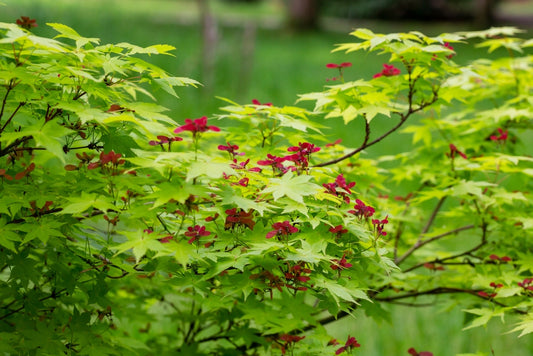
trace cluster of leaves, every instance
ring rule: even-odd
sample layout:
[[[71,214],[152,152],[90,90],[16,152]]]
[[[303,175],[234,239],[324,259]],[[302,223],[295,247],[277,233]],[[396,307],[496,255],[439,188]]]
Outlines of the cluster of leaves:
[[[294,354],[342,354],[355,351],[362,345],[351,335],[342,346],[324,327],[360,307],[375,315],[382,303],[448,293],[477,317],[470,326],[485,325],[491,317],[516,312],[524,317],[515,330],[533,332],[532,305],[531,223],[530,180],[533,159],[522,154],[521,135],[531,126],[531,57],[514,55],[497,60],[479,60],[464,68],[454,64],[450,43],[481,37],[490,49],[504,47],[519,54],[533,43],[513,38],[516,29],[450,34],[431,38],[419,33],[380,35],[363,29],[351,33],[360,41],[340,46],[339,51],[374,50],[389,55],[384,71],[367,80],[344,81],[348,61],[330,68],[338,68],[343,82],[299,98],[317,102],[314,111],[255,102],[243,105],[229,101],[215,125],[212,118],[186,119],[182,126],[164,114],[162,106],[142,101],[152,98],[150,87],[176,95],[173,87],[198,84],[194,80],[171,76],[138,56],[169,53],[170,46],[100,45],[97,39],[83,37],[65,25],[49,24],[60,34],[54,39],[39,37],[15,24],[0,23],[0,300],[0,352],[9,353],[248,355],[269,353]],[[365,139],[356,149],[326,142],[317,119],[334,117],[364,121]],[[409,121],[415,121],[402,131],[413,134],[413,150],[372,160],[359,154],[402,128]],[[372,137],[372,119],[377,115],[389,116],[393,126],[378,137]],[[454,111],[443,109],[452,102]]]

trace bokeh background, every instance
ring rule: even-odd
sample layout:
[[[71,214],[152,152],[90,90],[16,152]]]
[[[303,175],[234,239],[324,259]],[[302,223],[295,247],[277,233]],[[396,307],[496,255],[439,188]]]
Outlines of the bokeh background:
[[[224,103],[219,97],[223,97],[245,104],[254,99],[279,106],[294,105],[299,94],[321,90],[337,72],[325,68],[327,63],[353,62],[353,66],[345,70],[346,80],[368,79],[381,70],[386,58],[368,54],[331,52],[336,44],[353,41],[349,32],[360,26],[382,33],[418,30],[429,35],[466,30],[483,29],[493,26],[514,26],[524,30],[523,36],[529,37],[533,28],[533,1],[524,0],[5,0],[0,0],[0,22],[13,22],[22,15],[35,18],[39,26],[32,31],[40,35],[55,35],[46,23],[62,23],[72,27],[84,36],[100,38],[102,43],[130,42],[137,45],[168,44],[176,47],[175,56],[154,56],[148,59],[174,75],[198,79],[203,85],[198,88],[179,88],[180,101],[162,92],[156,94],[157,100],[170,110],[168,114],[180,124],[187,118],[215,115]],[[469,322],[459,307],[443,309],[435,299],[430,307],[416,308],[400,305],[384,306],[391,311],[390,319],[384,316],[373,319],[358,311],[353,318],[345,319],[328,326],[335,329],[335,335],[354,335],[362,345],[357,354],[371,356],[406,355],[409,347],[433,352],[435,356],[457,355],[518,356],[533,356],[533,339],[531,335],[518,339],[516,334],[507,334],[513,320],[493,321],[486,327],[460,332]],[[340,121],[331,120],[324,123],[332,128],[325,131],[332,141],[341,138],[346,146],[356,146],[360,130],[357,119],[345,128]],[[457,44],[454,60],[459,63],[467,63],[474,58],[486,54],[484,50]],[[373,146],[368,155],[388,154],[403,147],[402,137],[386,145]],[[385,123],[386,118],[375,118],[376,124]]]

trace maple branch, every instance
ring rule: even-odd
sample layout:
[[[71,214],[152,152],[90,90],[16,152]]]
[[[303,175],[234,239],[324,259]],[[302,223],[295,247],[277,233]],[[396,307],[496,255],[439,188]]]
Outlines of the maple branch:
[[[419,241],[420,240],[422,236],[428,232],[436,217],[436,216],[442,207],[443,204],[446,199],[447,196],[443,196],[439,201],[435,207],[431,215],[423,229],[419,237]]]
[[[403,273],[406,273],[423,266],[427,263],[434,264],[443,264],[443,262],[454,259],[464,256],[469,256],[476,257],[471,254],[478,250],[486,244],[487,225],[484,221],[481,226],[482,232],[482,237],[480,243],[467,251],[463,252],[443,258],[435,258],[434,260],[427,262],[422,262],[415,265],[407,269],[403,270]],[[466,225],[468,226],[463,227],[464,230],[468,229],[470,225]]]
[[[4,156],[10,153],[15,151],[14,147],[15,147],[33,138],[32,136],[24,136],[16,140],[6,147],[0,150],[0,157]]]
[[[14,79],[11,79],[8,85],[7,84],[6,92],[2,101],[2,105],[0,109],[0,121],[4,113],[5,108],[7,103],[7,99],[11,91],[15,86],[14,83]]]
[[[43,211],[36,211],[31,215],[25,217],[12,220],[7,222],[7,224],[18,224],[26,222],[26,218],[34,217],[34,218],[38,217],[59,212],[63,210],[62,208],[53,208],[55,209],[51,209]]]
[[[423,245],[427,243],[422,241],[422,236],[428,232],[435,219],[437,214],[440,210],[446,198],[446,195],[440,199],[423,229],[419,235],[417,242],[406,252],[402,256],[398,258],[395,252],[395,265],[399,265],[415,251]]]
[[[414,84],[418,78],[418,77],[413,80],[410,79],[408,98],[408,108],[407,112],[402,114],[398,113],[400,116],[400,121],[392,128],[377,138],[372,141],[368,142],[370,130],[368,122],[365,120],[366,129],[365,127],[366,134],[363,142],[360,147],[339,158],[314,165],[313,167],[322,167],[334,164],[342,161],[350,157],[351,157],[365,149],[378,143],[391,134],[399,129],[407,120],[411,115],[416,113],[433,104],[438,100],[438,89],[433,87],[433,97],[428,101],[423,101],[415,108],[413,108]]]
[[[4,131],[7,126],[11,121],[21,107],[25,105],[25,102],[19,102],[19,104],[16,108],[11,115],[0,129],[0,134]],[[2,106],[2,110],[3,112],[3,108]],[[0,117],[1,119],[1,115],[0,113]]]
[[[394,240],[393,256],[393,260],[396,261],[398,257],[398,250],[399,244],[403,230],[403,221],[400,219],[398,226],[395,233]],[[404,216],[407,212],[410,204],[409,201],[410,197],[408,196],[405,201],[406,204],[404,209],[400,215],[400,216]],[[427,184],[425,181],[415,192],[416,193],[420,192]]]
[[[54,290],[50,295],[40,298],[39,301],[44,301],[48,299],[53,299],[57,298],[68,289],[64,288],[63,290],[57,291]],[[14,309],[8,312],[0,317],[0,321],[3,320],[12,315],[22,311],[25,307],[25,305],[22,305],[22,306],[16,309]]]
[[[458,233],[458,232],[474,228],[476,226],[471,224],[451,230],[433,237],[426,240],[421,240],[425,233],[426,234],[433,222],[438,211],[441,207],[444,201],[445,197],[443,197],[439,202],[433,212],[428,222],[419,236],[417,242],[413,245],[400,257],[395,259],[395,264],[399,265],[413,253],[420,248],[425,245],[429,243],[452,234]]]
[[[448,287],[437,287],[432,289],[421,291],[412,291],[399,295],[390,296],[384,297],[375,297],[374,300],[384,302],[394,302],[398,300],[428,295],[453,294],[458,293],[469,294],[481,299],[489,301],[499,306],[504,307],[508,306],[491,298],[480,295],[477,293],[481,290],[473,290],[460,288]],[[515,309],[514,312],[524,315],[528,314],[528,312],[517,309]]]
[[[454,229],[449,231],[435,236],[426,240],[420,241],[411,247],[411,249],[406,252],[399,260],[397,264],[401,263],[406,258],[416,250],[427,244],[442,238],[459,232],[462,231],[471,229],[475,227],[475,225],[471,224],[472,225],[468,225]]]

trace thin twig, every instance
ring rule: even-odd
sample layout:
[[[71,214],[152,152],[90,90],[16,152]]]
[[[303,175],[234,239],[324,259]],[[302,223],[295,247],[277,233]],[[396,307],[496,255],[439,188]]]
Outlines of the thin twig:
[[[433,97],[429,101],[420,103],[420,105],[416,108],[412,108],[412,97],[414,93],[414,87],[410,88],[408,96],[409,98],[409,108],[406,114],[400,114],[400,121],[392,128],[377,138],[370,142],[368,142],[368,138],[366,135],[364,141],[360,147],[349,153],[339,158],[318,164],[313,167],[322,167],[330,165],[335,164],[355,155],[363,150],[380,142],[385,138],[391,134],[399,129],[407,120],[411,115],[420,111],[436,102],[438,99],[438,92],[435,88],[433,92]],[[367,135],[370,131],[368,123],[366,123],[367,127]]]
[[[419,248],[427,243],[422,241],[423,236],[428,232],[432,225],[446,198],[446,195],[439,200],[432,213],[423,229],[419,235],[417,242],[407,251],[400,257],[395,259],[396,265],[399,265],[415,251]]]
[[[40,298],[39,301],[44,301],[48,299],[55,298],[59,297],[62,293],[66,291],[66,288],[59,291],[60,292],[53,291],[52,294],[49,295],[45,297]],[[25,305],[22,306],[7,313],[0,317],[0,320],[6,319],[8,317],[21,311],[25,308]]]
[[[2,117],[6,106],[7,100],[8,97],[11,91],[14,87],[13,82],[13,78],[9,83],[7,87],[6,92],[2,101],[2,105],[0,109],[0,121]]]
[[[11,121],[21,107],[25,105],[25,102],[20,102],[16,109],[14,111],[5,123],[0,130],[0,134],[4,131],[7,126]],[[0,117],[1,119],[1,114]]]
[[[398,250],[399,244],[403,230],[402,231],[403,226],[403,222],[401,221],[400,221],[395,234],[394,239],[394,243],[393,260],[396,261],[398,256]],[[404,209],[400,215],[401,216],[405,216],[408,210],[409,206],[410,205],[408,200],[411,198],[407,197],[405,201],[406,204]],[[416,194],[422,190],[428,184],[425,182],[421,184],[421,185],[414,193]]]
[[[14,151],[15,149],[13,148],[33,138],[32,136],[25,136],[18,139],[17,139],[9,145],[3,149],[0,150],[0,157],[4,156]]]
[[[446,261],[458,258],[464,256],[471,256],[472,252],[474,252],[478,250],[486,244],[487,225],[484,222],[481,226],[482,232],[482,238],[480,243],[467,251],[463,252],[443,258],[437,258],[431,261],[419,263],[407,269],[403,270],[404,273],[406,273],[423,266],[427,263],[435,264],[439,264]]]

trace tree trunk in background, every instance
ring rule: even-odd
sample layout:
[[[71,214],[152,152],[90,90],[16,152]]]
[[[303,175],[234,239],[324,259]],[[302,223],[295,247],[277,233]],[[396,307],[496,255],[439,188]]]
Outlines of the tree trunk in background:
[[[318,26],[318,0],[287,0],[288,2],[287,7],[288,5],[289,26],[294,29],[301,30],[312,29],[316,29]]]
[[[205,90],[205,92],[208,96],[212,90],[214,84],[215,76],[216,48],[218,33],[216,20],[210,11],[209,0],[198,0],[198,4],[202,29],[203,48],[202,55],[202,80]]]
[[[475,7],[475,23],[478,28],[484,28],[482,29],[488,28],[494,24],[494,15],[496,3],[496,0],[476,0]]]
[[[249,88],[249,85],[252,78],[253,67],[256,37],[257,28],[255,23],[251,21],[244,23],[241,52],[241,63],[239,67],[238,84],[238,94],[240,100],[244,100]]]

